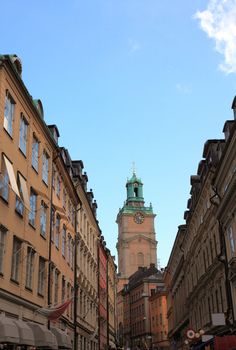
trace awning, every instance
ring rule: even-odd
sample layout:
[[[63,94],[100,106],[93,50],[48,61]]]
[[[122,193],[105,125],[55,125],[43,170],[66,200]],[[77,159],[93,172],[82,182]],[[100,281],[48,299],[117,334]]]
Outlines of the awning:
[[[55,335],[45,326],[37,323],[31,322],[27,322],[27,325],[32,329],[34,336],[35,341],[35,345],[37,348],[41,348],[58,349],[58,347]]]
[[[70,340],[68,336],[65,332],[60,329],[51,327],[51,332],[55,335],[57,340],[59,350],[60,349],[72,349],[72,345]]]
[[[11,163],[5,155],[3,155],[4,160],[6,168],[8,173],[9,179],[12,189],[16,194],[19,198],[20,196],[16,180],[12,164]]]
[[[6,343],[19,344],[20,342],[20,337],[18,328],[13,319],[3,316],[5,315],[0,315],[0,343]]]
[[[20,345],[36,346],[35,345],[34,335],[32,330],[27,324],[27,323],[21,320],[13,320],[13,321],[16,325],[18,328],[20,340]]]
[[[19,174],[19,178],[22,192],[24,204],[27,209],[30,210],[30,203],[28,191],[26,181],[20,173]]]

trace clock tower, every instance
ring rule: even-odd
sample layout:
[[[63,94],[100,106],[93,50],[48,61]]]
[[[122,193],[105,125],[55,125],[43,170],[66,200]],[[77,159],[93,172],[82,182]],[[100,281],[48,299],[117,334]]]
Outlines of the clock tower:
[[[144,205],[143,189],[143,185],[140,178],[139,180],[134,172],[132,178],[126,182],[127,198],[123,206],[119,211],[117,216],[118,232],[118,240],[117,244],[118,258],[118,270],[120,283],[120,287],[127,282],[129,277],[141,267],[150,267],[150,264],[156,264],[157,260],[156,252],[157,246],[157,242],[155,238],[154,218],[156,216],[153,212],[152,205],[148,206],[148,207]]]

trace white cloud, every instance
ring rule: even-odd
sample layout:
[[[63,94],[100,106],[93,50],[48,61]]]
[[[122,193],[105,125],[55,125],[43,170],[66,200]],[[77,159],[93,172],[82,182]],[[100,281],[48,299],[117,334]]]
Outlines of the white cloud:
[[[191,88],[188,86],[184,84],[178,83],[177,82],[176,87],[177,91],[184,94],[188,94],[192,92]]]
[[[219,65],[220,69],[227,73],[236,73],[236,0],[210,0],[206,10],[197,12],[194,17],[200,20],[200,25],[203,31],[205,31],[209,37],[215,41],[215,46],[216,50],[224,56],[224,61]]]

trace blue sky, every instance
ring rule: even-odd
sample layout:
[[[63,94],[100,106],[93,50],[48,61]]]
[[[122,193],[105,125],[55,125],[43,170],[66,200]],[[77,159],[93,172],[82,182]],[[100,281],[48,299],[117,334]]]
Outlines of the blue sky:
[[[183,217],[190,191],[190,175],[195,174],[202,155],[204,142],[211,138],[223,138],[222,130],[225,120],[234,118],[230,107],[236,91],[236,0],[175,0],[171,1],[151,0],[42,0],[38,1],[22,0],[1,0],[0,53],[16,53],[23,61],[23,79],[31,95],[42,100],[46,123],[56,123],[61,134],[60,145],[69,149],[72,159],[82,159],[89,178],[89,188],[93,189],[98,205],[98,219],[109,248],[116,255],[117,227],[116,216],[126,197],[125,182],[132,174],[132,162],[136,163],[137,175],[143,179],[146,204],[152,203],[156,216],[156,228],[158,244],[158,258],[162,267],[167,264],[178,226],[184,223]]]

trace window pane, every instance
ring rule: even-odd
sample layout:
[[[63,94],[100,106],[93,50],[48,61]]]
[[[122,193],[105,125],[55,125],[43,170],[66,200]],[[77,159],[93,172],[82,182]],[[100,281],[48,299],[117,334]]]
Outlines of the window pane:
[[[43,161],[42,174],[42,178],[45,183],[48,184],[48,179],[49,163],[49,157],[45,151],[43,154]]]
[[[33,226],[35,226],[36,210],[36,205],[37,197],[35,193],[31,190],[30,199],[30,206],[29,219],[29,223]]]
[[[6,229],[1,226],[0,227],[0,273],[3,273],[3,262],[5,247],[5,239],[7,231]]]
[[[19,146],[22,152],[26,155],[27,136],[27,128],[28,124],[25,118],[22,115],[20,122],[20,133]]]
[[[13,245],[12,258],[12,262],[11,277],[13,280],[18,281],[19,279],[19,268],[20,264],[21,248],[21,242],[16,238],[14,238]]]
[[[4,127],[11,136],[12,136],[13,126],[14,108],[14,102],[10,95],[9,96],[8,92],[5,98],[4,118]]]
[[[37,139],[35,138],[37,137],[33,137],[32,148],[32,165],[35,170],[38,171],[38,164],[39,148],[39,143]]]

